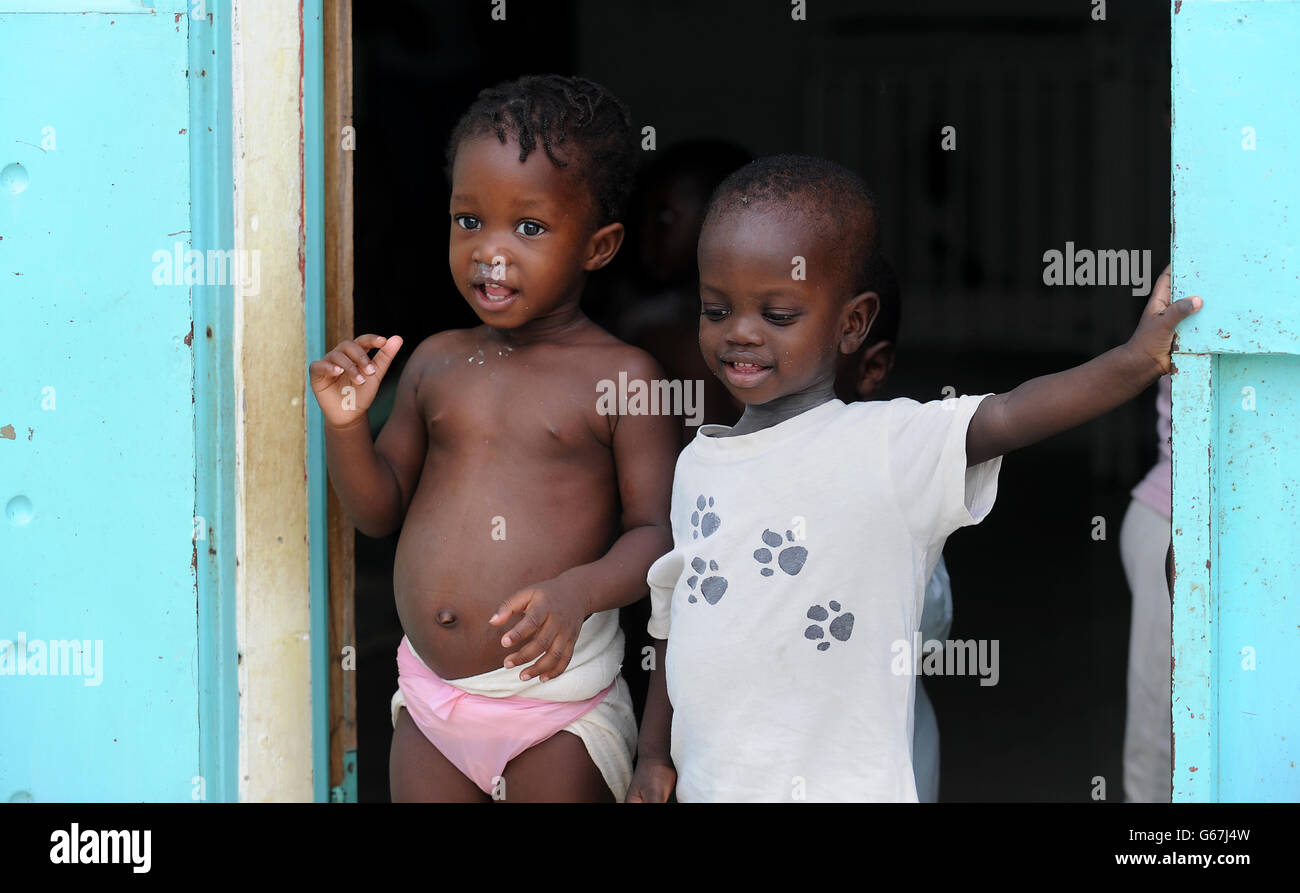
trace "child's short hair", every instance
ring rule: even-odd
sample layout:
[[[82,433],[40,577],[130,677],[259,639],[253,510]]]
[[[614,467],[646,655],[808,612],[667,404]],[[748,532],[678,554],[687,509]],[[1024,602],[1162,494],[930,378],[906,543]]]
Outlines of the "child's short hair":
[[[738,207],[770,203],[784,205],[813,219],[823,231],[822,236],[840,243],[846,262],[844,268],[851,295],[875,288],[877,278],[877,214],[874,198],[863,180],[845,167],[821,158],[799,155],[777,155],[757,159],[733,173],[717,187],[710,200],[705,224]]]
[[[453,129],[447,148],[447,171],[449,179],[459,145],[467,138],[492,133],[504,144],[510,135],[519,143],[521,163],[536,147],[539,138],[550,161],[558,167],[568,166],[555,155],[555,149],[562,144],[581,160],[581,176],[593,200],[602,226],[623,218],[636,167],[636,142],[627,108],[607,88],[585,78],[554,75],[525,76],[481,91]]]

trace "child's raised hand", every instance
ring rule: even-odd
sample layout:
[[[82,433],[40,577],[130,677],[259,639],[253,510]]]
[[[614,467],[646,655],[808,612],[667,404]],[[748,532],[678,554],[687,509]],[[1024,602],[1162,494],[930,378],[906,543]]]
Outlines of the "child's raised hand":
[[[1171,371],[1171,350],[1175,327],[1184,319],[1198,311],[1203,303],[1202,298],[1193,296],[1171,303],[1171,267],[1166,267],[1157,281],[1137,327],[1129,342],[1129,346],[1138,353],[1150,357],[1159,367],[1164,375]]]
[[[675,789],[676,779],[675,767],[668,760],[639,757],[625,800],[626,803],[666,803]]]
[[[363,415],[373,402],[383,379],[403,342],[399,335],[388,338],[367,333],[352,340],[345,340],[321,359],[310,364],[309,371],[312,388],[327,424],[337,427],[347,425]],[[371,359],[367,350],[380,347],[380,352]]]
[[[502,625],[515,614],[523,614],[523,618],[502,637],[502,646],[508,648],[527,643],[524,647],[506,656],[503,666],[511,668],[541,658],[520,673],[521,681],[540,676],[542,681],[553,679],[566,669],[572,656],[582,626],[588,614],[583,596],[557,580],[551,580],[519,591],[503,602],[488,622],[492,625]]]

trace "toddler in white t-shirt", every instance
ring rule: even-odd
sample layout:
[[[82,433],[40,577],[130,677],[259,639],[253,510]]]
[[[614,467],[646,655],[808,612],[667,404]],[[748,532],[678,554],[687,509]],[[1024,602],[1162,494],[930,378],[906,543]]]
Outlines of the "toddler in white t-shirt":
[[[1175,324],[1200,307],[1199,298],[1170,303],[1168,273],[1161,277],[1130,341],[1074,369],[1029,381],[1012,391],[921,403],[907,398],[845,405],[833,395],[837,359],[858,350],[877,315],[876,270],[877,216],[863,181],[837,164],[799,155],[758,159],[727,178],[712,197],[698,247],[702,309],[700,346],[707,365],[746,408],[735,427],[704,425],[676,462],[671,513],[674,545],[649,571],[657,670],[652,676],[628,801],[767,801],[917,801],[912,765],[913,674],[896,671],[897,642],[911,643],[918,628],[925,587],[949,533],[982,520],[993,506],[1002,454],[1090,420],[1139,394],[1169,368]]]

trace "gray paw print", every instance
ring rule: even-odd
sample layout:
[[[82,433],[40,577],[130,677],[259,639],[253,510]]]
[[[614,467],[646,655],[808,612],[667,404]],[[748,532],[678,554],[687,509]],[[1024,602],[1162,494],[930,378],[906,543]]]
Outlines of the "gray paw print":
[[[691,524],[693,528],[693,539],[697,539],[702,536],[707,538],[717,531],[721,523],[720,517],[712,511],[705,511],[712,508],[714,504],[714,498],[701,495],[697,498],[696,505],[697,510],[691,514]]]
[[[692,560],[692,568],[697,573],[688,578],[687,583],[692,592],[688,597],[688,602],[693,603],[698,602],[694,591],[699,581],[699,593],[709,605],[716,604],[722,597],[727,589],[728,583],[726,579],[720,576],[709,576],[700,581],[700,575],[704,574],[706,570],[715,572],[719,570],[718,562],[711,560],[706,564],[702,558],[697,557]]]
[[[776,556],[777,565],[788,575],[797,575],[803,567],[808,555],[808,550],[802,546],[792,545],[780,551]],[[769,564],[773,558],[772,549],[782,546],[784,542],[780,534],[765,528],[761,538],[768,548],[760,548],[754,551],[753,556],[760,564]],[[761,574],[766,577],[774,576],[775,571],[770,567],[762,567]],[[794,543],[793,533],[787,529],[785,535],[787,541]]]
[[[850,639],[854,623],[854,615],[850,613],[840,614],[841,604],[833,600],[828,602],[831,612],[838,614],[828,625],[830,636],[841,643]],[[824,639],[826,632],[820,624],[830,618],[830,613],[820,605],[814,605],[808,609],[806,617],[818,622],[808,626],[804,632],[805,638],[813,641]],[[828,641],[822,641],[817,646],[818,651],[826,651],[832,644]]]

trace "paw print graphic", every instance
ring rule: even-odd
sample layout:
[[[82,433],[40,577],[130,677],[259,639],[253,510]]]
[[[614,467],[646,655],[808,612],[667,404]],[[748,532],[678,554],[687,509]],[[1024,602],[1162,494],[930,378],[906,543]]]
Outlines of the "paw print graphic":
[[[776,564],[785,573],[793,576],[799,573],[807,560],[808,550],[802,546],[790,545],[776,554]],[[767,546],[754,551],[753,558],[762,565],[769,565],[773,559],[773,550],[783,545],[787,541],[793,543],[795,539],[792,531],[786,530],[784,541],[779,533],[765,529],[762,535],[762,540]],[[765,577],[773,576],[775,572],[771,566],[763,566],[760,572]]]
[[[807,618],[818,622],[808,626],[804,632],[805,638],[815,641],[824,639],[827,631],[821,624],[831,617],[831,611],[837,615],[828,624],[829,635],[839,642],[846,642],[851,636],[854,623],[854,615],[850,613],[841,613],[841,606],[839,602],[832,600],[828,602],[830,613],[822,605],[812,605],[807,612]],[[816,648],[820,651],[825,651],[831,647],[831,641],[820,641]]]
[[[692,568],[696,573],[687,579],[687,583],[692,592],[688,597],[688,602],[695,604],[698,600],[694,592],[699,583],[699,593],[709,605],[715,605],[725,593],[729,582],[721,576],[706,576],[701,581],[700,577],[707,571],[717,572],[719,567],[716,561],[711,560],[706,564],[702,558],[697,557],[692,560]]]
[[[702,536],[707,538],[717,531],[721,523],[720,517],[711,510],[714,505],[714,498],[699,495],[696,502],[696,509],[691,516],[691,523],[693,530],[693,539],[698,539]]]

